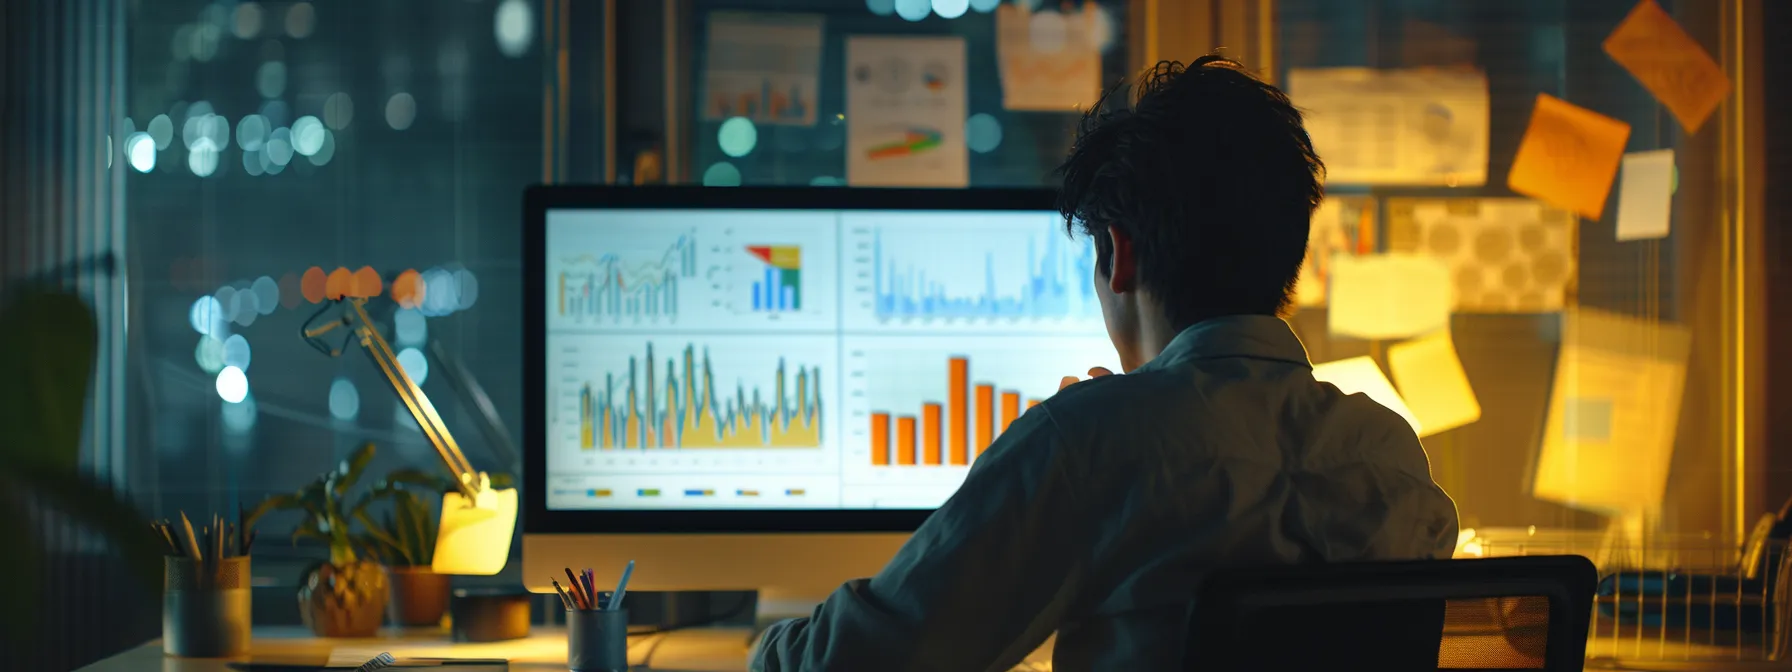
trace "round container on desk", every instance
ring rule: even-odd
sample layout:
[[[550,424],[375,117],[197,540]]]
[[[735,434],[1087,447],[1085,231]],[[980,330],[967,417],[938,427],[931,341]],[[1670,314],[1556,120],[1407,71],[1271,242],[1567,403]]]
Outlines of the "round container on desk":
[[[575,610],[567,610],[568,665],[571,672],[625,672],[628,668],[628,645],[627,640],[628,610]]]
[[[165,655],[184,657],[225,657],[241,655],[249,652],[251,637],[251,575],[250,557],[245,556],[218,560],[214,564],[183,557],[165,557],[163,608],[163,645]]]

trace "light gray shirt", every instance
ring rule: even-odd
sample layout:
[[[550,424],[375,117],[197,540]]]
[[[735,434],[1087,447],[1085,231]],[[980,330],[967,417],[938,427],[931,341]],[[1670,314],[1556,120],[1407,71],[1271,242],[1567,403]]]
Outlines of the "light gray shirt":
[[[1052,667],[1061,670],[1181,670],[1188,607],[1206,572],[1220,566],[1449,557],[1457,540],[1456,506],[1431,478],[1427,457],[1408,422],[1362,394],[1347,395],[1314,379],[1304,347],[1285,321],[1270,316],[1236,316],[1203,321],[1179,334],[1157,358],[1133,372],[1078,382],[1025,413],[975,463],[960,490],[925,522],[877,577],[846,582],[809,617],[778,623],[765,633],[751,663],[757,671],[944,672],[1008,669],[1057,632]]]

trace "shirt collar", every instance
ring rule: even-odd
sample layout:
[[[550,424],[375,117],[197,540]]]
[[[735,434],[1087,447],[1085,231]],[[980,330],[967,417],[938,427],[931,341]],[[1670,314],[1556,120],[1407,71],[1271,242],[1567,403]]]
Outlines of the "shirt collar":
[[[1146,370],[1172,366],[1194,360],[1239,357],[1283,361],[1310,367],[1311,363],[1304,346],[1288,324],[1278,317],[1262,315],[1236,315],[1209,319],[1197,323],[1180,332],[1159,355],[1140,368]]]

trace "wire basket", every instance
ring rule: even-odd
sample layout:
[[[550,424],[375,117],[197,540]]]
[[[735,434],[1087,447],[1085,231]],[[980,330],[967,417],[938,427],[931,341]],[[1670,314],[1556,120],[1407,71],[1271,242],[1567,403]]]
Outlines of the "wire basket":
[[[1639,539],[1608,531],[1552,530],[1533,528],[1482,529],[1466,540],[1459,555],[1486,557],[1573,554],[1590,558],[1598,568],[1600,579],[1592,616],[1587,653],[1589,660],[1626,661],[1775,660],[1788,656],[1792,633],[1792,557],[1784,540],[1768,540],[1765,525],[1741,545],[1702,535],[1658,535]]]

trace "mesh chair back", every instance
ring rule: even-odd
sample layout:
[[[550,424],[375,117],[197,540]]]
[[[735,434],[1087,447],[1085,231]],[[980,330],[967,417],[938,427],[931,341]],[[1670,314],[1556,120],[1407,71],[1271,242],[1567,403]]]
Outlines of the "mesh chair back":
[[[1438,560],[1245,568],[1216,571],[1205,580],[1191,611],[1185,658],[1187,670],[1338,669],[1413,670],[1581,670],[1597,577],[1592,563],[1582,556],[1532,556],[1474,560]]]

